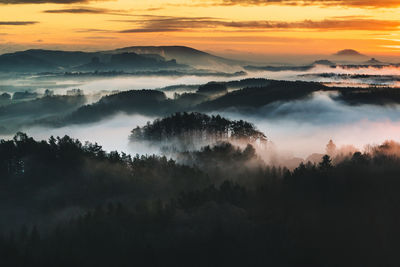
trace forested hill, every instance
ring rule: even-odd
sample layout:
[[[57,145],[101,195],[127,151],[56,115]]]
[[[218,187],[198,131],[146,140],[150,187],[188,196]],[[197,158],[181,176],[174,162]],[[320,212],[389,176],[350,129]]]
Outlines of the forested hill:
[[[217,111],[233,107],[238,109],[251,110],[278,101],[285,101],[305,98],[313,92],[320,90],[331,90],[331,89],[318,83],[276,81],[265,80],[251,79],[247,81],[226,83],[222,85],[233,87],[248,83],[251,84],[261,84],[258,86],[248,87],[235,91],[226,93],[214,99],[209,96],[211,91],[213,96],[221,93],[221,83],[212,83],[207,86],[207,92],[206,96],[200,85],[198,92],[178,94],[174,99],[167,99],[163,92],[156,90],[134,90],[118,93],[114,95],[106,96],[96,103],[81,107],[65,118],[60,118],[57,123],[65,124],[74,123],[82,123],[98,121],[108,116],[114,115],[119,112],[123,112],[129,114],[139,114],[157,116],[161,116],[177,112],[204,111]]]
[[[242,150],[227,144],[181,155],[191,157],[191,166],[181,165],[172,160],[157,156],[135,157],[115,152],[107,153],[97,144],[84,144],[67,136],[46,141],[36,141],[20,132],[12,141],[0,141],[0,259],[2,266],[78,266],[220,266],[224,265],[233,266],[396,266],[400,264],[398,256],[398,241],[400,237],[398,208],[400,201],[400,159],[398,155],[400,144],[389,142],[372,148],[369,153],[356,153],[333,165],[328,155],[318,164],[302,164],[293,171],[259,165],[246,166],[246,162],[255,158],[254,151],[251,147]]]
[[[321,90],[331,90],[320,83],[302,82],[298,81],[294,82],[286,81],[272,81],[271,79],[267,86],[257,87],[247,87],[224,95],[216,99],[205,102],[197,106],[197,109],[205,111],[210,111],[221,110],[232,107],[237,108],[256,108],[278,101],[287,101],[299,99],[307,97],[313,92]]]
[[[210,116],[205,114],[193,112],[194,113],[176,113],[170,116],[158,119],[142,127],[139,126],[132,130],[130,138],[133,141],[139,141],[143,140],[157,142],[167,142],[172,140],[177,141],[193,143],[210,140],[239,140],[250,143],[261,142],[266,142],[267,140],[265,134],[257,130],[253,124],[242,120],[237,121],[224,118],[218,115],[214,116],[215,115]]]
[[[206,112],[229,111],[251,115],[259,115],[263,107],[273,104],[280,104],[297,100],[312,98],[315,92],[334,92],[326,95],[334,101],[339,101],[346,105],[392,105],[400,103],[399,91],[392,88],[385,88],[329,87],[319,83],[315,83],[295,81],[279,81],[263,79],[245,79],[245,80],[226,82],[214,82],[198,86],[174,86],[157,90],[132,90],[104,96],[96,102],[84,106],[86,99],[82,96],[48,96],[24,101],[24,103],[12,102],[7,104],[0,108],[0,131],[4,133],[16,132],[28,126],[37,125],[63,126],[73,124],[96,122],[119,113],[136,114],[159,117],[179,112]],[[167,98],[165,92],[172,90],[178,91],[173,98]],[[264,116],[272,115],[264,110]],[[178,93],[182,88],[188,92]]]

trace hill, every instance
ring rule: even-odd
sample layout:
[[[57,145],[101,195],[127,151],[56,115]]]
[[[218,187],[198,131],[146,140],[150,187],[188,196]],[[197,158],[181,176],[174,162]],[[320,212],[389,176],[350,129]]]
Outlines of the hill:
[[[380,61],[375,58],[371,58],[371,59],[365,62],[366,64],[371,65],[378,65],[387,64],[385,63]]]
[[[357,57],[366,57],[366,55],[364,55],[357,51],[352,49],[343,49],[345,50],[341,50],[334,54],[334,56],[344,56],[348,57],[346,56]]]
[[[136,53],[142,55],[157,55],[161,56],[167,60],[175,59],[178,63],[192,66],[196,67],[209,68],[215,68],[223,66],[228,66],[232,67],[232,64],[237,65],[241,63],[238,61],[232,60],[210,54],[190,47],[182,46],[133,46],[104,52],[113,54],[118,53]]]
[[[268,85],[261,87],[250,87],[231,92],[216,99],[205,102],[197,106],[197,109],[203,111],[216,111],[231,108],[241,108],[248,109],[257,108],[271,103],[277,101],[285,101],[304,98],[314,91],[323,90],[327,89],[324,85],[317,83],[303,82],[297,81],[293,82],[285,81],[276,81],[270,80]]]
[[[142,141],[165,142],[177,149],[179,145],[183,145],[183,147],[193,149],[197,143],[216,143],[220,141],[232,141],[239,140],[248,143],[266,143],[267,139],[263,132],[258,131],[254,125],[248,122],[241,120],[240,121],[230,120],[220,116],[211,116],[197,112],[189,113],[184,112],[182,113],[177,113],[161,119],[157,119],[152,122],[142,127],[137,127],[131,131],[130,141]]]
[[[145,68],[157,70],[161,68],[175,68],[179,67],[174,60],[167,61],[160,57],[152,56],[144,56],[133,53],[127,53],[107,54],[99,52],[62,51],[48,50],[28,50],[0,55],[0,71],[9,72],[32,72],[49,71],[53,72],[58,71],[80,71],[84,70],[88,71],[105,70],[123,70],[128,71]]]
[[[324,59],[322,60],[318,60],[314,61],[312,65],[323,65],[329,66],[333,66],[337,65],[333,62],[329,60]]]
[[[99,57],[105,61],[107,56],[103,56],[97,52],[66,51],[56,50],[52,50],[32,49],[30,50],[22,51],[0,55],[0,70],[19,71],[29,71],[33,70],[36,71],[41,70],[52,71],[65,69],[89,62],[94,57]]]
[[[119,70],[117,71],[125,70],[129,71],[144,67],[153,69],[168,68],[181,68],[187,65],[195,68],[216,69],[227,68],[238,71],[240,62],[220,57],[198,50],[189,47],[179,46],[135,46],[108,51],[91,52],[73,51],[50,50],[34,49],[0,55],[0,71],[7,72],[40,72],[49,71],[53,72],[58,71],[74,71]]]

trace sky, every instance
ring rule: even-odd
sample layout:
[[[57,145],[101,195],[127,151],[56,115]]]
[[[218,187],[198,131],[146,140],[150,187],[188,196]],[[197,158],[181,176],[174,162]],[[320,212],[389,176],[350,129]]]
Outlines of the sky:
[[[351,48],[367,54],[400,56],[400,0],[205,0],[150,0],[100,0],[96,1],[84,0],[0,0],[0,53],[33,48],[93,51],[140,45],[183,45],[223,54],[238,54],[243,53],[256,54],[331,54],[342,49]]]

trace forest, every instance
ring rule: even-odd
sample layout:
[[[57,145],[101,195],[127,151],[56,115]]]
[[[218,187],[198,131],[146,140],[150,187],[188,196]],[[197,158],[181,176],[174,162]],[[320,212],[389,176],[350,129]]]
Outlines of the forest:
[[[257,142],[261,144],[267,144],[267,139],[265,134],[257,130],[253,124],[242,120],[236,121],[227,119],[218,115],[208,115],[196,112],[188,113],[184,112],[174,114],[154,121],[142,127],[138,126],[131,131],[130,140],[135,141],[166,142],[171,142],[182,144],[186,147],[192,147],[196,144],[209,143],[213,143],[221,141],[241,141],[247,144],[253,144]]]
[[[203,148],[199,151],[183,152],[179,157],[187,159],[187,165],[158,155],[132,156],[117,152],[105,152],[99,144],[87,143],[66,136],[37,141],[23,133],[18,133],[13,139],[0,141],[0,211],[0,262],[5,266],[222,266],[395,266],[400,263],[397,251],[400,236],[398,215],[400,182],[398,178],[400,174],[399,144],[391,141],[365,151],[338,157],[325,155],[319,164],[303,163],[293,170],[265,165],[250,144],[244,150],[226,142]]]
[[[247,79],[224,82],[211,82],[199,85],[176,85],[153,89],[129,90],[120,92],[116,91],[100,92],[92,95],[83,93],[81,89],[74,89],[67,91],[67,95],[54,94],[49,90],[42,95],[25,92],[14,92],[12,99],[10,94],[4,94],[0,96],[0,133],[7,134],[12,134],[30,127],[38,126],[59,127],[77,124],[83,124],[99,122],[122,113],[127,114],[138,114],[146,116],[157,116],[171,115],[177,112],[202,112],[217,113],[233,111],[248,116],[256,116],[266,111],[263,109],[273,109],[265,115],[273,118],[277,105],[298,101],[306,101],[313,98],[314,94],[325,93],[337,104],[343,104],[350,107],[355,106],[372,105],[376,107],[392,107],[400,103],[398,90],[388,87],[343,87],[327,86],[321,83],[298,81],[285,81],[256,78]],[[166,95],[172,93],[173,97]]]
[[[400,0],[111,0],[0,0],[0,267],[400,267]]]
[[[396,116],[395,106],[399,101],[397,89],[374,87],[336,87],[314,82],[245,79],[225,82],[211,82],[200,85],[176,85],[154,89],[132,90],[94,95],[85,94],[79,89],[72,89],[69,95],[58,95],[48,91],[42,96],[26,94],[2,95],[3,104],[0,108],[0,132],[7,134],[41,125],[45,131],[66,127],[82,127],[126,114],[122,119],[130,128],[124,133],[127,144],[151,145],[160,148],[161,153],[130,153],[105,149],[100,143],[83,141],[71,136],[34,138],[23,132],[0,141],[0,262],[3,266],[225,266],[399,266],[400,260],[398,256],[400,189],[400,143],[389,141],[360,150],[351,146],[340,148],[330,141],[324,154],[316,153],[304,158],[290,158],[266,162],[264,151],[274,154],[273,140],[257,118],[271,118],[274,125],[280,118],[292,117],[306,123],[320,113],[324,115],[322,124],[330,120],[334,123],[343,119],[342,114],[350,109],[364,114],[374,106],[373,113]],[[132,115],[143,115],[146,122],[128,121]],[[111,142],[117,143],[121,137],[110,135]],[[289,129],[296,136],[298,128]],[[354,120],[350,111],[348,120]]]

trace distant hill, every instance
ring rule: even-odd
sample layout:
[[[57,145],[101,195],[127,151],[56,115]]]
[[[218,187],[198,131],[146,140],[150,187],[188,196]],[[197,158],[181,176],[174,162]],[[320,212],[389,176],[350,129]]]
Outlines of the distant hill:
[[[321,90],[325,90],[325,86],[318,83],[295,81],[296,82],[288,81],[278,81],[270,80],[268,85],[261,87],[249,87],[234,91],[224,95],[216,99],[205,102],[197,106],[196,109],[200,111],[217,111],[231,108],[247,110],[261,107],[276,101],[285,101],[306,98],[310,93]]]
[[[22,53],[16,53],[14,54],[5,54],[0,56],[0,71],[6,71],[4,72],[13,71],[20,71],[24,72],[31,71],[33,68],[37,71],[44,71],[57,68],[55,67],[57,66],[48,61],[28,54]]]
[[[159,70],[171,68],[183,68],[185,65],[178,65],[175,60],[171,60],[167,61],[161,57],[149,56],[144,56],[140,55],[131,52],[129,53],[112,54],[109,60],[105,62],[101,62],[99,58],[95,57],[91,59],[90,63],[84,64],[76,67],[73,69],[80,70],[96,70],[109,71],[116,70],[120,71],[155,70]]]
[[[135,46],[108,51],[98,52],[67,51],[51,50],[45,50],[39,49],[22,51],[0,55],[0,71],[17,72],[70,71],[77,71],[82,70],[86,71],[105,70],[130,70],[144,67],[157,69],[164,68],[182,68],[185,64],[194,68],[215,69],[219,69],[242,70],[239,66],[239,62],[212,55],[208,53],[188,47],[182,46]]]
[[[334,66],[337,64],[329,60],[318,60],[314,62],[313,61],[313,65],[323,65],[330,66]]]
[[[85,123],[98,121],[106,117],[114,115],[121,111],[130,114],[142,114],[147,115],[166,114],[170,113],[172,103],[168,100],[163,92],[155,90],[132,90],[102,97],[98,102],[88,105],[82,106],[63,119],[65,120],[60,123]]]
[[[197,67],[209,68],[214,69],[223,66],[228,66],[232,67],[232,64],[237,65],[241,63],[238,61],[232,60],[221,57],[216,56],[196,49],[184,46],[133,46],[104,52],[113,54],[117,53],[129,53],[133,52],[142,55],[157,55],[161,56],[167,60],[175,59],[178,63],[192,66]]]
[[[146,68],[150,68],[156,70],[168,68],[176,68],[181,67],[173,60],[167,61],[163,58],[157,55],[148,55],[144,56],[133,53],[125,53],[109,54],[98,52],[61,51],[51,50],[28,50],[0,55],[0,71],[9,72],[38,72],[49,71],[53,72],[62,71],[85,71],[108,70],[123,70],[127,71]]]
[[[343,49],[345,50],[341,50],[334,54],[334,56],[345,57],[366,57],[366,55],[362,54],[359,52],[355,50],[351,49]]]
[[[94,57],[102,57],[101,53],[93,52],[67,51],[33,49],[31,50],[22,51],[0,55],[0,70],[19,71],[29,71],[31,70],[40,71],[44,70],[49,71],[54,71],[68,68],[89,62]]]
[[[367,63],[365,64],[373,65],[377,65],[386,64],[374,58],[372,58],[364,63]]]
[[[12,134],[20,130],[22,126],[35,125],[39,120],[43,122],[47,120],[53,122],[57,116],[64,116],[77,109],[86,103],[87,99],[81,95],[74,96],[48,96],[25,101],[23,102],[10,103],[5,106],[0,106],[0,130],[0,134]]]
[[[59,71],[66,70],[73,67],[90,62],[92,58],[97,57],[101,58],[104,57],[100,53],[94,52],[67,51],[47,50],[36,49],[38,50],[30,50],[22,51],[0,55],[0,71],[25,72],[54,71]]]
[[[246,65],[248,66],[244,66],[244,69],[248,71],[269,71],[273,72],[286,71],[307,71],[313,68],[315,66],[313,65],[292,66],[284,66],[286,65],[280,66],[260,66]]]

